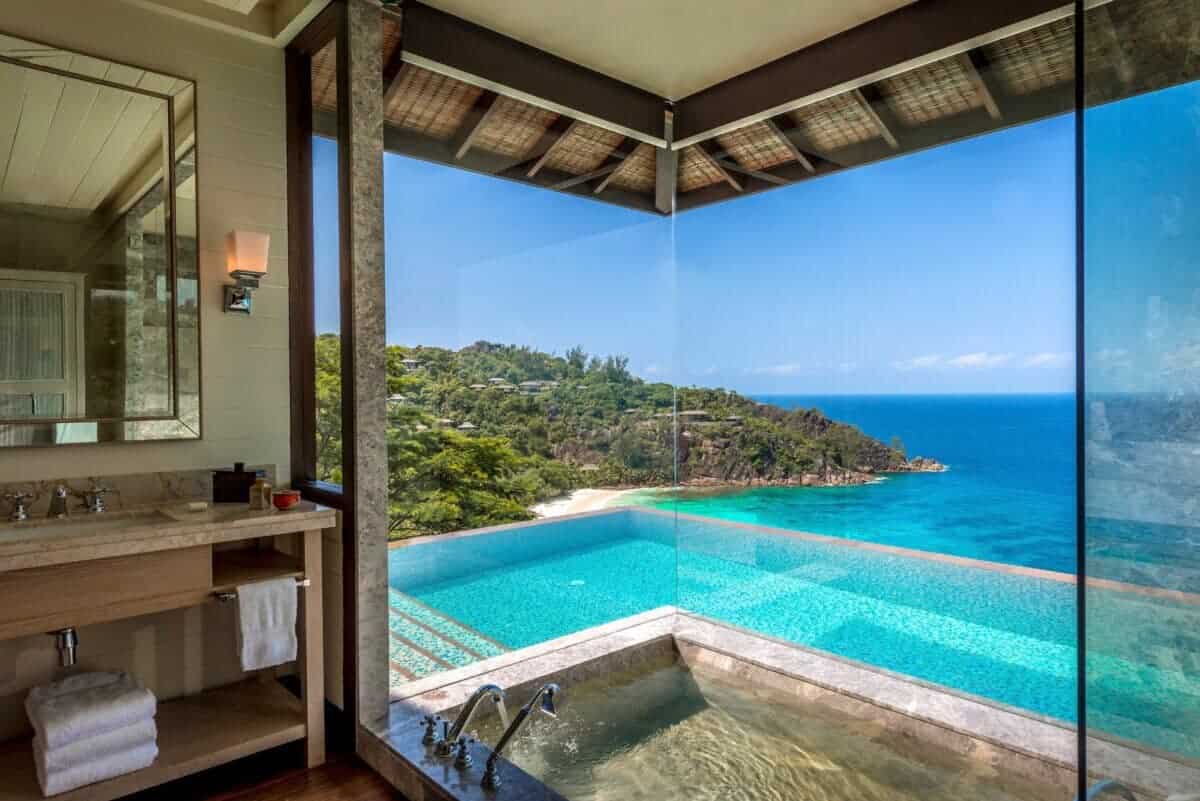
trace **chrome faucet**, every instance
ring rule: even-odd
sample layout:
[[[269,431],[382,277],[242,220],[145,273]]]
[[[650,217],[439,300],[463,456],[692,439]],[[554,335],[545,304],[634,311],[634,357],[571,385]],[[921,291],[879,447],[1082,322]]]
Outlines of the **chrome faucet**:
[[[104,487],[94,480],[93,481],[91,487],[83,492],[84,505],[88,513],[101,513],[106,511],[107,507],[104,499],[104,495],[112,491],[108,488]]]
[[[26,507],[25,502],[32,499],[33,496],[27,493],[11,493],[4,496],[11,504],[12,508],[9,517],[10,522],[19,522],[28,520],[29,516]]]
[[[69,516],[69,504],[68,506],[69,491],[65,485],[60,484],[55,489],[51,499],[47,516],[53,518],[65,518]]]
[[[490,697],[504,717],[504,706],[505,692],[499,685],[487,684],[478,688],[466,702],[453,723],[446,728],[447,724],[443,720],[444,734],[435,744],[435,753],[441,757],[455,756],[455,766],[462,768],[468,767],[471,761],[468,738],[462,737],[463,731],[469,723],[479,704],[486,697]]]
[[[496,790],[502,785],[498,772],[498,761],[502,751],[537,707],[539,701],[541,711],[552,717],[557,717],[555,698],[561,695],[561,688],[556,684],[551,683],[542,686],[524,707],[520,709],[497,743],[487,761],[481,785],[486,790]]]

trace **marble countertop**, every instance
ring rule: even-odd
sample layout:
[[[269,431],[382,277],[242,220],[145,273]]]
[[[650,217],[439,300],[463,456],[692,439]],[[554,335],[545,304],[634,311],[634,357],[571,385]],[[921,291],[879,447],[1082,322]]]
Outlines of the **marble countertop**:
[[[0,525],[0,572],[232,541],[331,527],[336,524],[336,511],[304,500],[291,510],[252,511],[246,504],[209,504],[204,511],[189,511],[187,502],[176,502],[97,514],[77,513],[68,519],[37,519]]]

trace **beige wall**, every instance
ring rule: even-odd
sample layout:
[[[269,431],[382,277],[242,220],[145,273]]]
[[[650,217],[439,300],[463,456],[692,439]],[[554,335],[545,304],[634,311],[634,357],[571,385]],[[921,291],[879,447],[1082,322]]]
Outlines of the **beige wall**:
[[[0,482],[107,475],[214,466],[238,461],[275,465],[280,484],[289,479],[289,388],[283,51],[144,10],[117,0],[40,0],[27,3],[5,2],[0,9],[0,31],[188,78],[197,81],[199,240],[202,283],[203,440],[198,442],[98,446],[0,451]],[[80,661],[82,666],[131,670],[165,698],[238,679],[230,607],[214,604],[80,630]],[[52,638],[40,635],[0,644],[0,739],[22,732],[25,726],[21,703],[28,688],[53,677],[57,660]],[[256,294],[253,317],[231,316],[221,313],[225,234],[234,228],[266,232],[272,236],[269,274]],[[326,619],[338,630],[340,585],[327,569]],[[327,533],[324,554],[333,569],[340,554],[338,537]],[[340,701],[340,663],[331,658],[331,696]]]
[[[41,0],[31,3],[0,3],[0,31],[195,80],[197,85],[199,245],[202,292],[203,439],[199,442],[0,451],[0,482],[217,466],[235,461],[275,465],[281,482],[289,478],[289,405],[286,204],[283,51],[115,0]],[[264,286],[255,293],[255,313],[250,317],[225,315],[220,310],[225,269],[224,236],[236,228],[271,234],[271,260]]]

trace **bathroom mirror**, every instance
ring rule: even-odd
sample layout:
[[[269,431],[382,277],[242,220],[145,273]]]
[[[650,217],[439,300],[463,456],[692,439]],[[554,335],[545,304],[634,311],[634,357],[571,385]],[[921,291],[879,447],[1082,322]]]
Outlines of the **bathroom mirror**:
[[[86,443],[200,438],[200,396],[195,108],[195,86],[191,81],[0,34],[0,447],[47,446]]]

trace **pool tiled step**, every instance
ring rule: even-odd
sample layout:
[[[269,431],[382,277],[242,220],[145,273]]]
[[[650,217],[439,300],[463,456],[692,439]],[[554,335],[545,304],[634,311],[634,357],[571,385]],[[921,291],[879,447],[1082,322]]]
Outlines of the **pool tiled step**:
[[[446,616],[417,600],[395,590],[390,590],[389,595],[390,656],[392,668],[392,684],[396,685],[446,669],[468,665],[480,660],[503,653],[509,649],[480,633]]]

